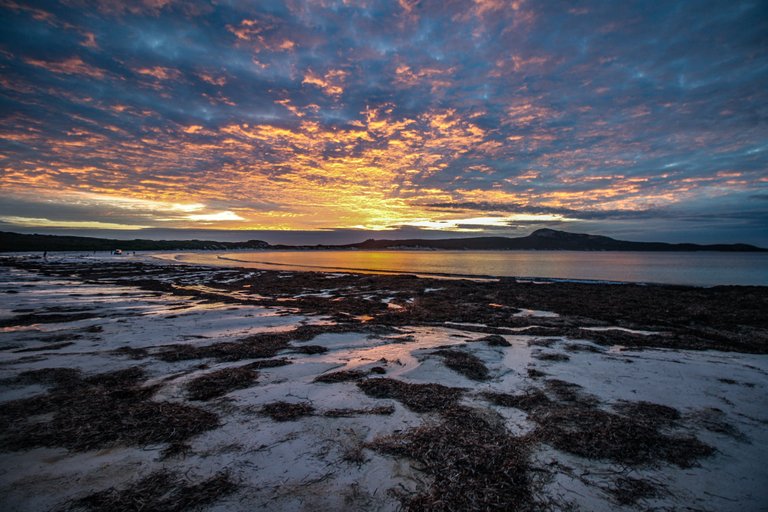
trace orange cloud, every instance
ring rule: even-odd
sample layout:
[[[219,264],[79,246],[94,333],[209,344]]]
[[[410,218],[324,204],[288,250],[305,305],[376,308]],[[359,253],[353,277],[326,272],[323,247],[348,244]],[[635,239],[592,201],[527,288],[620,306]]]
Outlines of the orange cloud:
[[[178,70],[170,68],[158,66],[155,66],[150,68],[139,68],[134,70],[141,75],[153,76],[152,77],[158,80],[166,80],[177,79],[182,75]]]
[[[290,99],[282,99],[280,100],[276,100],[275,103],[280,105],[287,109],[291,113],[300,118],[306,115],[297,107],[291,103]]]
[[[83,35],[84,39],[81,43],[81,45],[87,48],[95,49],[99,48],[99,47],[96,41],[95,34],[91,32],[84,32]]]
[[[201,80],[212,85],[221,86],[226,85],[227,81],[226,77],[222,76],[216,77],[210,74],[206,73],[201,73],[197,75]]]
[[[277,21],[267,20],[259,20],[243,19],[239,26],[229,25],[226,26],[227,30],[233,34],[239,42],[247,42],[254,43],[253,47],[254,51],[259,52],[264,50],[288,52],[294,49],[296,45],[294,41],[275,32],[277,25]]]
[[[246,41],[250,41],[257,37],[264,29],[257,20],[245,19],[241,21],[240,26],[227,25],[227,29],[239,39]]]
[[[429,84],[433,93],[442,88],[446,88],[451,86],[452,82],[449,77],[453,74],[455,68],[444,69],[425,67],[414,71],[407,65],[401,64],[395,69],[396,77],[396,83],[409,87],[412,87],[423,84]]]
[[[398,0],[398,2],[400,6],[405,12],[409,14],[415,9],[418,4],[420,0]]]
[[[326,94],[332,96],[339,96],[344,92],[343,85],[344,81],[348,74],[348,73],[342,70],[329,70],[326,74],[322,76],[315,74],[312,70],[308,70],[303,79],[301,84],[307,84],[317,86]]]
[[[105,77],[106,73],[101,69],[86,63],[79,56],[74,56],[61,61],[46,61],[34,59],[26,59],[25,61],[27,64],[45,69],[50,72],[60,74],[82,75],[94,78],[101,79]]]

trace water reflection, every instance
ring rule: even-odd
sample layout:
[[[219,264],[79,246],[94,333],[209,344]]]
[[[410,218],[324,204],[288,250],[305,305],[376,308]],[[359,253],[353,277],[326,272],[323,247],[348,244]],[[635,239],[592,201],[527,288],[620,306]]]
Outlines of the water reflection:
[[[408,273],[450,275],[534,277],[546,278],[686,284],[705,286],[729,284],[746,285],[768,285],[768,253],[725,253],[707,252],[689,253],[545,251],[261,251],[257,252],[196,253],[167,254],[162,257],[184,262],[225,266],[239,266],[270,269]]]

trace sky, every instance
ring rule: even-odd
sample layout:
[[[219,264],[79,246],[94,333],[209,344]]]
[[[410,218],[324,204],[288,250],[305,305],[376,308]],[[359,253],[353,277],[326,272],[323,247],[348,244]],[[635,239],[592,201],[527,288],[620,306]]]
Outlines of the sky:
[[[768,245],[768,3],[760,0],[620,1],[474,0],[400,1],[348,0],[277,1],[85,0],[40,1],[0,0],[0,230],[136,238],[262,239],[275,243],[346,243],[371,238],[486,236],[520,236],[542,227],[606,235],[622,239]]]

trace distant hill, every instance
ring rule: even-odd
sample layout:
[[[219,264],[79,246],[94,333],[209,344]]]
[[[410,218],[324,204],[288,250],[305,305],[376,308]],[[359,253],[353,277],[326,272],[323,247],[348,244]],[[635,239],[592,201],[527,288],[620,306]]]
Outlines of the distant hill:
[[[222,242],[195,240],[166,241],[144,240],[121,240],[52,235],[34,235],[0,232],[0,252],[33,251],[111,251],[117,249],[125,251],[152,250],[227,250],[240,249],[309,250],[336,249],[395,250],[433,249],[438,250],[562,250],[585,251],[712,251],[735,252],[768,252],[768,250],[747,244],[725,244],[703,245],[686,243],[676,244],[657,242],[637,242],[623,241],[604,236],[573,233],[549,229],[540,229],[527,236],[515,238],[501,237],[483,237],[452,239],[367,240],[359,243],[343,245],[320,245],[306,246],[272,245],[260,240],[252,240],[244,242]]]
[[[473,238],[428,240],[420,239],[398,240],[367,240],[363,242],[346,246],[351,248],[366,249],[415,249],[472,250],[563,250],[586,251],[716,251],[739,252],[760,252],[768,250],[746,244],[726,244],[704,245],[686,243],[682,244],[674,244],[658,242],[635,242],[623,241],[604,236],[573,233],[549,229],[540,229],[527,236],[518,238],[496,237],[479,237]]]
[[[9,232],[0,232],[0,252],[43,251],[112,251],[118,249],[125,251],[156,250],[218,250],[241,249],[264,249],[269,247],[269,243],[258,240],[252,240],[244,242],[222,242],[198,240],[165,240],[161,241],[140,239],[130,240],[121,240],[71,236],[27,234],[21,234]]]

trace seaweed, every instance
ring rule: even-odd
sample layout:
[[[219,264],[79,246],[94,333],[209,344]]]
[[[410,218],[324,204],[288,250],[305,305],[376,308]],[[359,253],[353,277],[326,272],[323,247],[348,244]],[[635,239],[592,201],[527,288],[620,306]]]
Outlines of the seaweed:
[[[446,366],[470,379],[480,381],[489,379],[489,370],[481,360],[475,356],[462,351],[450,349],[443,349],[432,352],[431,354],[441,356]]]
[[[318,345],[301,345],[303,346],[294,347],[294,351],[298,353],[302,353],[310,355],[328,352],[328,348]]]
[[[70,346],[74,344],[73,342],[62,342],[58,343],[53,343],[46,345],[19,349],[14,351],[14,353],[35,352],[50,350],[56,350]]]
[[[265,334],[263,335],[253,336],[237,342],[222,342],[201,346],[187,344],[181,345],[172,345],[165,347],[159,352],[155,356],[162,360],[171,362],[194,359],[212,358],[222,361],[234,361],[246,359],[272,358],[280,351],[289,347],[289,338],[282,334]]]
[[[226,368],[208,373],[197,378],[189,382],[186,387],[188,393],[188,397],[192,400],[204,401],[224,395],[231,391],[246,388],[252,385],[258,377],[258,373],[245,365],[240,367]]]
[[[427,384],[413,384],[387,378],[370,378],[358,382],[357,386],[367,395],[376,398],[391,398],[401,402],[414,412],[426,412],[444,409],[455,405],[464,393],[461,388],[448,387],[433,383]]]
[[[613,405],[613,409],[626,416],[642,418],[645,422],[652,422],[659,425],[664,424],[671,424],[681,418],[681,414],[677,409],[663,405],[645,401],[621,401]]]
[[[363,379],[366,375],[365,372],[358,370],[343,370],[335,372],[320,375],[314,379],[314,382],[329,383],[347,382],[347,381]]]
[[[93,312],[77,312],[75,313],[30,313],[19,315],[5,319],[0,319],[0,327],[14,327],[45,323],[61,323],[72,322],[97,317],[99,313]]]
[[[569,361],[570,357],[567,355],[559,353],[545,352],[533,353],[533,357],[543,361],[547,361],[560,362]]]
[[[25,384],[38,384],[53,385],[61,387],[72,386],[78,384],[81,380],[81,374],[79,370],[71,368],[54,367],[52,368],[45,368],[34,370],[30,370],[19,373],[15,379],[16,383]]]
[[[212,477],[197,483],[186,482],[177,474],[165,471],[158,471],[143,478],[120,490],[113,488],[98,492],[69,503],[65,510],[73,512],[79,511],[96,512],[141,512],[145,511],[162,512],[180,512],[196,508],[213,502],[237,489],[237,485],[226,472],[219,473]]]
[[[268,415],[275,421],[281,422],[288,421],[293,421],[306,416],[313,415],[315,410],[312,405],[306,402],[298,403],[292,403],[281,401],[277,401],[271,403],[265,404],[261,409],[262,414]]]
[[[125,346],[126,347],[121,347],[112,351],[113,354],[118,355],[125,356],[131,359],[138,360],[143,359],[149,356],[149,351],[144,348],[140,348]]]
[[[496,392],[484,392],[480,395],[493,404],[498,406],[507,407],[514,407],[529,412],[538,407],[549,405],[551,401],[543,391],[533,388],[528,390],[524,393],[515,395],[511,394]]]
[[[409,458],[419,463],[419,469],[431,476],[432,481],[427,488],[413,494],[401,496],[404,509],[411,511],[504,510],[536,510],[535,493],[536,481],[532,476],[530,461],[531,440],[527,438],[514,437],[508,433],[500,421],[494,421],[472,409],[464,407],[456,407],[444,411],[441,422],[433,425],[426,425],[395,434],[375,439],[367,447],[382,453]]]
[[[244,367],[254,369],[262,369],[278,367],[284,366],[292,364],[292,362],[285,358],[281,358],[277,359],[271,359],[261,360],[246,364]]]
[[[662,433],[659,429],[667,424],[668,418],[664,417],[659,420],[646,416],[623,416],[579,404],[557,404],[550,407],[534,409],[531,417],[538,425],[536,437],[556,448],[585,458],[596,459],[606,459],[629,465],[652,464],[662,460],[684,468],[693,466],[696,459],[714,454],[714,449],[691,436],[675,436]]]
[[[82,378],[76,370],[61,368],[52,368],[21,373],[18,378],[25,381],[50,384],[54,387],[47,393],[0,404],[0,449],[18,451],[36,447],[63,447],[78,451],[115,446],[128,446],[180,442],[219,425],[217,415],[199,408],[171,402],[158,402],[150,399],[157,389],[140,385],[145,374],[139,367]]]
[[[549,391],[559,400],[587,407],[592,407],[600,402],[595,396],[585,393],[580,385],[568,382],[558,379],[547,379],[545,382],[546,389]]]
[[[639,501],[644,499],[656,497],[660,495],[663,488],[660,484],[653,483],[647,480],[629,477],[620,477],[614,482],[614,486],[607,490],[617,503],[621,505],[634,505]]]
[[[349,408],[342,408],[332,409],[325,412],[322,415],[326,417],[351,417],[359,415],[390,415],[394,413],[395,409],[394,405],[387,405],[383,406],[379,406],[370,408],[357,409]]]
[[[494,346],[507,347],[512,345],[502,336],[497,334],[493,334],[478,339],[473,341],[482,342],[486,342],[490,346]]]
[[[318,345],[292,346],[291,341],[308,341],[323,333],[330,332],[348,332],[353,326],[331,325],[327,326],[303,325],[291,331],[275,333],[258,333],[233,342],[222,342],[199,346],[188,344],[177,344],[164,347],[154,355],[164,361],[177,361],[195,359],[212,358],[222,361],[235,361],[245,359],[255,359],[270,358],[276,356],[281,350],[292,349],[297,352],[311,354],[326,352],[327,348]]]

